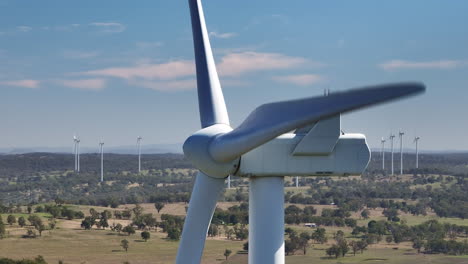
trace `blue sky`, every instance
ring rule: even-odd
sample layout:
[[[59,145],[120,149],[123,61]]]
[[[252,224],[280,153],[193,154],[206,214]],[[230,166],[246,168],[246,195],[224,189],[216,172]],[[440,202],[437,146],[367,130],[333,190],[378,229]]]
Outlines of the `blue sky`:
[[[339,90],[372,84],[403,81],[421,81],[427,85],[427,94],[406,100],[344,115],[342,125],[344,131],[365,133],[371,147],[379,147],[381,137],[401,129],[406,132],[405,145],[410,148],[415,135],[421,136],[420,147],[429,150],[468,150],[467,132],[468,66],[468,2],[460,0],[446,1],[419,0],[411,1],[250,1],[204,0],[204,10],[232,125],[236,126],[257,106],[263,103],[323,94],[323,89]],[[108,146],[134,145],[138,134],[143,137],[143,144],[179,143],[200,127],[196,97],[192,40],[187,1],[49,1],[0,0],[0,147],[71,146],[73,133],[80,135],[84,146],[96,146],[102,137]]]

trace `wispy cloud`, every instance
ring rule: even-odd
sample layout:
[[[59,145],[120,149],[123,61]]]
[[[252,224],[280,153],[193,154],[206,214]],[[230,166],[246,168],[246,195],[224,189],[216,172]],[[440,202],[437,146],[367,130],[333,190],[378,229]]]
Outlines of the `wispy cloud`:
[[[140,79],[155,80],[165,80],[176,79],[182,77],[190,76],[194,74],[195,70],[193,61],[189,60],[180,60],[159,64],[144,64],[128,67],[116,67],[77,73],[78,75],[99,76],[112,77],[124,79],[128,80],[142,78]]]
[[[16,29],[21,32],[28,32],[32,30],[32,27],[26,26],[22,25],[24,26],[17,26]]]
[[[115,22],[94,22],[89,24],[89,25],[97,28],[102,32],[109,33],[118,33],[123,32],[126,28],[123,24]]]
[[[237,36],[237,33],[232,32],[220,33],[213,31],[214,32],[210,32],[209,35],[213,37],[223,39],[227,39],[232,38]]]
[[[301,74],[297,75],[293,75],[277,76],[273,77],[273,80],[281,82],[290,83],[301,86],[305,86],[314,84],[323,81],[324,78],[322,76],[314,74]]]
[[[0,85],[10,86],[19,87],[29,88],[33,89],[35,88],[39,88],[40,83],[41,82],[37,80],[25,79],[24,80],[20,80],[4,81],[0,81]]]
[[[226,76],[237,76],[254,72],[259,71],[294,68],[304,64],[308,61],[300,57],[293,57],[277,53],[244,52],[239,53],[232,53],[222,57],[218,67],[220,74]]]
[[[95,51],[83,51],[71,50],[67,50],[62,52],[63,57],[70,59],[84,59],[93,58],[99,55],[99,53]]]
[[[186,80],[181,80],[159,81],[155,81],[135,80],[131,80],[128,84],[142,87],[147,88],[154,90],[167,92],[171,92],[187,90],[195,89],[196,87],[196,80],[194,79],[188,79]]]
[[[55,83],[68,87],[86,90],[100,90],[104,89],[108,81],[102,78],[96,78],[94,79],[90,79],[70,80],[54,80]]]
[[[401,70],[408,69],[451,69],[459,67],[467,64],[467,61],[455,60],[448,60],[426,61],[418,61],[396,60],[390,60],[379,65],[379,67],[387,71]]]
[[[178,91],[196,88],[195,75],[195,63],[191,60],[176,60],[163,63],[154,63],[144,62],[133,66],[123,67],[113,67],[93,70],[71,74],[75,76],[93,76],[103,78],[116,78],[124,80],[134,86],[139,86],[161,91]],[[304,58],[298,57],[293,57],[277,53],[245,52],[231,53],[222,57],[218,66],[219,74],[224,77],[224,84],[234,86],[246,85],[244,80],[234,79],[243,75],[250,74],[255,72],[273,70],[286,70],[309,64],[313,65],[314,63]],[[299,85],[307,85],[318,81],[319,75],[306,75],[286,76],[274,80],[295,83]]]

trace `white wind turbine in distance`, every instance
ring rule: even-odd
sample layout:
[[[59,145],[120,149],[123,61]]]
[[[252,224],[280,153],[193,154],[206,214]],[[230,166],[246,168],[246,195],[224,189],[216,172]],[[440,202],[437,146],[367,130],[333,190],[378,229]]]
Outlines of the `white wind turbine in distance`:
[[[394,176],[394,140],[395,136],[392,132],[389,137],[391,144],[391,175]]]
[[[327,96],[322,96],[265,104],[257,108],[235,129],[231,127],[213,56],[200,0],[189,0],[195,56],[199,110],[202,129],[190,136],[185,142],[183,148],[186,158],[200,171],[196,177],[178,250],[176,263],[200,263],[208,230],[218,198],[225,187],[225,180],[230,174],[249,178],[249,263],[265,263],[280,264],[284,262],[284,175],[321,176],[360,174],[366,167],[370,158],[370,151],[363,134],[341,134],[340,114],[368,106],[423,92],[424,85],[417,83],[400,83],[375,86],[341,92],[331,93]]]
[[[140,174],[141,170],[141,142],[142,138],[143,137],[139,136],[137,138],[137,143],[138,159],[138,171]]]
[[[405,133],[401,131],[399,132],[400,148],[400,175],[403,175],[403,136]]]
[[[103,148],[104,142],[101,140],[99,144],[100,145],[100,149],[101,163],[101,175],[100,182],[103,182],[104,179],[103,174],[104,176],[103,170],[104,172],[103,167],[103,153],[104,155]]]
[[[384,150],[386,140],[385,140],[383,136],[381,139],[381,150],[382,166],[382,170],[385,170],[385,148]]]
[[[420,168],[419,167],[418,156],[419,156],[418,147],[418,142],[420,139],[420,137],[416,137],[414,138],[415,148],[416,148],[415,150],[416,154],[415,152],[416,156],[416,169]]]
[[[78,150],[77,146],[78,142],[77,144],[77,139],[76,135],[73,136],[74,146],[73,150],[74,152],[74,171],[76,172],[78,171],[77,167],[78,169],[77,163],[78,165],[77,156]]]

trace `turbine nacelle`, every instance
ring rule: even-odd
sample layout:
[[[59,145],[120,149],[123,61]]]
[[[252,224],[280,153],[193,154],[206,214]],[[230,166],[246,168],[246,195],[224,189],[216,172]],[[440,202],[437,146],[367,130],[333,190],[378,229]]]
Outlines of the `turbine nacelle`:
[[[198,169],[208,175],[215,178],[225,178],[231,174],[235,173],[238,169],[239,163],[239,158],[226,162],[219,162],[215,160],[210,152],[210,147],[212,142],[217,136],[225,134],[233,130],[230,126],[223,124],[217,124],[201,129],[192,135],[184,142],[183,149],[186,158]]]

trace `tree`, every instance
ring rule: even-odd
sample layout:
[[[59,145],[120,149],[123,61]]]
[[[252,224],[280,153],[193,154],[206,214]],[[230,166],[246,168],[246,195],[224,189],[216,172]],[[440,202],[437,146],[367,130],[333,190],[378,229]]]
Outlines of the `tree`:
[[[343,240],[344,240],[344,232],[341,230],[339,230],[335,233],[334,238],[337,242],[338,243]]]
[[[326,250],[326,254],[330,256],[330,257],[335,256],[335,258],[338,258],[341,254],[341,248],[337,245],[335,244],[333,245],[329,248]]]
[[[30,204],[29,206],[28,204],[27,209],[28,214],[31,214],[32,210],[32,206]]]
[[[169,239],[174,240],[178,240],[180,239],[181,231],[178,227],[170,227],[167,231],[168,237]]]
[[[22,227],[24,227],[26,225],[26,221],[24,217],[22,216],[21,215],[18,219],[18,224]]]
[[[145,231],[141,232],[141,234],[142,239],[146,240],[144,241],[146,242],[149,238],[150,240],[150,232],[146,231]]]
[[[136,232],[134,227],[130,225],[125,226],[122,230],[122,232],[129,234],[127,235],[135,234],[135,232]]]
[[[224,254],[225,258],[226,256],[226,261],[230,255],[231,255],[232,251],[228,249],[225,249]]]
[[[340,247],[340,252],[342,256],[343,258],[349,250],[349,247],[347,241],[344,239],[343,239],[338,242],[338,246]]]
[[[99,221],[99,226],[103,228],[104,229],[108,227],[109,227],[109,226],[107,218],[101,217],[101,219]]]
[[[412,247],[418,251],[418,255],[420,253],[422,246],[423,248],[424,243],[421,239],[417,238],[413,241],[413,243]]]
[[[125,250],[127,253],[129,246],[129,241],[125,239],[123,239],[122,241],[121,239],[121,244],[120,244]]]
[[[140,215],[142,214],[144,210],[143,207],[142,207],[138,204],[136,204],[136,205],[132,210],[135,216],[136,217],[142,216]]]
[[[163,208],[164,208],[165,204],[161,202],[156,202],[154,205],[158,213],[158,215]]]
[[[4,238],[6,233],[6,231],[1,215],[0,217],[0,239]]]
[[[359,240],[361,241],[357,241],[357,245],[362,254],[365,249],[367,249],[368,244],[367,243],[365,240]]]
[[[390,244],[393,240],[392,236],[386,236],[386,238],[385,239],[388,244]]]
[[[370,215],[370,211],[368,209],[364,209],[361,213],[361,217],[365,218],[363,219],[368,219]]]
[[[358,250],[359,252],[359,246],[358,241],[354,241],[354,240],[350,242],[349,245],[350,245],[353,252],[354,257],[356,253]]]
[[[311,238],[310,234],[306,232],[302,232],[299,236],[299,247],[302,248],[304,256],[307,252],[307,248],[309,247],[309,241]]]
[[[95,226],[95,219],[91,218],[93,217],[88,216],[82,221],[81,226],[81,227],[87,230],[90,230],[91,229],[94,224]]]
[[[8,215],[7,220],[8,224],[11,225],[15,223],[16,223],[16,219],[15,216],[11,215]]]
[[[322,244],[327,242],[326,231],[324,228],[318,228],[312,233],[311,238],[312,239],[318,243]]]

